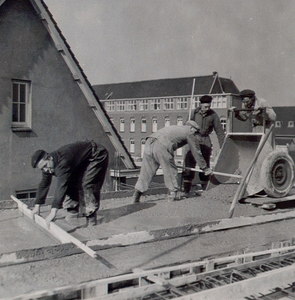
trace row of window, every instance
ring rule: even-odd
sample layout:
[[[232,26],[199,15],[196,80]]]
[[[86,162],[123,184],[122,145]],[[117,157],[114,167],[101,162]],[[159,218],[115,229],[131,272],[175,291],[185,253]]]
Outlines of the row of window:
[[[147,120],[144,116],[140,121],[140,131],[144,133],[147,132]],[[129,125],[130,123],[130,129],[129,127],[130,132],[135,132],[136,124],[135,118],[131,116],[130,120]],[[156,132],[158,129],[158,121],[157,117],[153,117],[152,120],[152,132]],[[125,132],[125,120],[122,116],[119,121],[119,131],[121,132]],[[165,127],[170,126],[171,124],[171,120],[169,116],[166,116],[164,120]],[[224,131],[226,131],[226,118],[221,116],[220,120],[223,127]],[[183,125],[183,120],[182,116],[177,118],[177,124],[175,125]],[[114,120],[112,117],[111,120],[114,124]]]
[[[22,80],[12,80],[12,129],[21,128],[31,128],[31,82]],[[150,109],[151,110],[159,110],[162,106],[164,110],[173,110],[176,102],[176,109],[182,110],[188,108],[188,104],[190,100],[190,97],[171,97],[169,98],[143,99],[135,100],[106,101],[106,107],[107,111],[123,111],[127,110],[128,111],[137,110],[137,106],[142,111]],[[211,108],[226,108],[227,102],[227,96],[217,96],[213,98]],[[120,118],[119,132],[125,132],[124,118]],[[135,132],[135,118],[130,118],[130,132]],[[152,132],[157,131],[157,119],[156,117],[152,119]],[[141,124],[141,132],[146,132],[146,119],[142,117]],[[170,117],[165,117],[165,126],[170,126]],[[221,123],[226,131],[226,119],[221,117]],[[282,127],[283,121],[276,121],[275,126],[278,128]],[[294,121],[288,121],[288,128],[294,128]],[[182,116],[177,119],[177,125],[183,124]],[[198,96],[195,102],[196,104],[198,101]]]
[[[132,154],[136,153],[135,152],[135,140],[132,138],[130,138],[129,143],[129,152]],[[145,137],[144,139],[141,139],[140,144],[140,154],[142,158],[144,150],[144,149],[146,141]],[[182,148],[178,148],[176,151],[176,155],[178,156],[182,156],[183,152],[183,149]]]
[[[105,107],[106,111],[110,112],[119,111],[135,111],[137,110],[141,111],[154,110],[174,110],[175,108],[178,110],[185,110],[189,108],[189,104],[192,97],[184,96],[182,97],[156,98],[150,99],[123,100],[109,100],[105,101]],[[213,108],[227,108],[227,96],[217,96],[213,98],[211,106]],[[195,97],[194,96],[192,108],[198,107],[199,100],[199,96]]]
[[[275,123],[275,127],[280,128],[282,127],[283,121],[276,121]],[[287,127],[290,128],[294,128],[294,126],[295,122],[293,121],[288,121],[288,123]]]
[[[142,117],[140,121],[140,131],[144,133],[147,132],[147,119],[146,117]],[[153,117],[152,120],[152,132],[156,132],[158,129],[158,121],[157,117]],[[119,123],[119,131],[121,132],[125,132],[125,120],[124,118],[120,118]],[[130,132],[135,132],[136,125],[135,118],[131,117],[130,120]],[[165,121],[165,127],[169,126],[171,125],[171,121],[170,117],[165,117],[164,123]],[[183,123],[183,119],[182,117],[178,117],[177,120],[177,125],[182,125]],[[112,118],[110,118],[113,123],[114,123],[114,119]]]

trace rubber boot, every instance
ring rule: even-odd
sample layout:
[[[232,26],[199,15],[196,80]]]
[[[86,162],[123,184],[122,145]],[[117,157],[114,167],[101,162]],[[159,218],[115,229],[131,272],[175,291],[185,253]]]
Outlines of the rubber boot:
[[[140,197],[141,199],[142,192],[140,192],[140,191],[135,189],[133,196],[133,203],[139,203],[140,201]]]
[[[183,194],[182,196],[186,198],[190,197],[189,196],[190,190],[191,190],[192,182],[188,181],[184,181],[183,186]]]
[[[208,183],[209,182],[204,182],[206,183],[201,183],[201,184],[203,191],[205,191],[207,187]]]
[[[96,211],[90,215],[86,217],[87,225],[88,227],[88,225],[91,226],[95,226],[97,223],[97,215]]]

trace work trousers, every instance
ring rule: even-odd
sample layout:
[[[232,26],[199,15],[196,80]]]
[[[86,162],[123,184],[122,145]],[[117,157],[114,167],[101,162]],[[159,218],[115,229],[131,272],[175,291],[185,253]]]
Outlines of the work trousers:
[[[210,167],[210,160],[212,149],[213,148],[206,146],[208,145],[200,144],[200,149],[208,167]],[[195,172],[185,169],[182,174],[183,178],[183,182],[189,185],[191,185],[193,180],[195,176]],[[196,162],[191,152],[192,151],[188,151],[185,157],[185,167],[191,168],[195,168],[196,164]],[[206,185],[209,179],[209,176],[205,176],[204,173],[199,173],[200,180],[202,185]]]
[[[144,152],[142,164],[138,180],[134,188],[142,193],[148,190],[150,184],[159,167],[161,166],[163,171],[164,178],[164,182],[167,188],[171,191],[175,191],[179,190],[179,187],[177,178],[178,174],[178,170],[175,164],[174,155],[169,152],[166,147],[161,144],[157,139],[152,138],[148,138],[146,142]]]
[[[108,166],[108,153],[106,149],[98,151],[97,145],[92,141],[92,153],[91,158],[72,175],[66,193],[68,197],[64,202],[63,207],[66,208],[74,207],[78,205],[81,213],[86,216],[88,216],[92,214],[99,209],[100,203],[100,193],[105,177]]]

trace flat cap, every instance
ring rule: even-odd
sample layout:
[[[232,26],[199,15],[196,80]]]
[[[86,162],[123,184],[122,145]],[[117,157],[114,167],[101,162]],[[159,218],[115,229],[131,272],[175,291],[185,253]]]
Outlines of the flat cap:
[[[188,120],[185,125],[194,127],[195,129],[200,130],[200,128],[198,124],[194,121],[192,120]]]
[[[208,95],[205,95],[201,97],[200,100],[201,103],[211,103],[213,98],[212,97]]]
[[[31,164],[33,168],[36,168],[37,165],[40,160],[45,156],[46,152],[43,150],[38,150],[36,151],[35,151],[31,158]]]
[[[246,90],[242,90],[240,93],[240,97],[242,98],[246,97],[253,98],[251,97],[255,96],[255,92],[254,91],[249,89],[244,89]]]

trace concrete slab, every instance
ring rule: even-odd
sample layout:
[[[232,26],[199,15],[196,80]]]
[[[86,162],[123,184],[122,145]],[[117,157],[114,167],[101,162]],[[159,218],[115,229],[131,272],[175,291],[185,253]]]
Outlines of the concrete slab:
[[[129,245],[203,233],[244,226],[249,226],[254,223],[263,223],[286,219],[295,218],[295,205],[281,208],[271,212],[262,209],[249,204],[237,204],[233,218],[229,219],[228,214],[235,189],[230,187],[227,191],[214,192],[209,191],[200,196],[194,195],[190,198],[179,201],[168,202],[166,195],[150,195],[143,197],[140,204],[132,204],[132,197],[106,199],[101,201],[101,207],[98,213],[99,225],[86,227],[86,218],[79,218],[69,219],[65,210],[59,210],[55,223],[76,238],[95,250],[103,249],[123,245]],[[24,217],[15,209],[1,210],[0,219],[2,225],[0,229],[0,239],[5,242],[0,245],[0,254],[6,253],[10,255],[13,253],[23,260],[30,261],[46,258],[62,257],[81,252],[74,246],[66,243],[60,248],[60,243],[39,228],[31,221]],[[41,206],[41,214],[44,218],[50,213],[50,206]],[[0,265],[8,263],[6,257],[2,256],[0,260]],[[20,262],[20,260],[11,259],[9,263]],[[25,249],[33,249],[32,251],[20,252]]]
[[[5,210],[1,210],[0,213],[0,241],[1,239],[0,248],[0,254],[19,250],[36,248],[56,245],[60,243],[50,235],[43,231],[27,218],[26,218],[16,209],[9,209]]]

